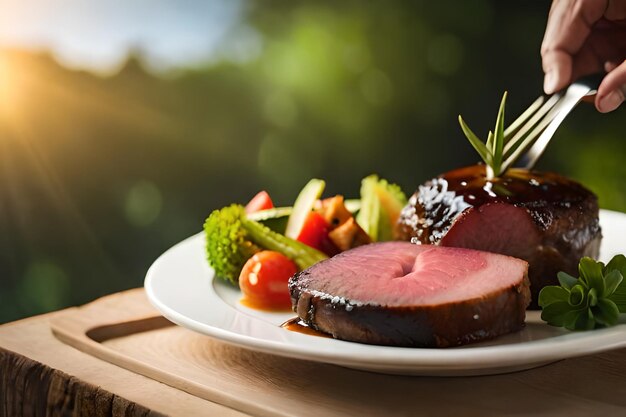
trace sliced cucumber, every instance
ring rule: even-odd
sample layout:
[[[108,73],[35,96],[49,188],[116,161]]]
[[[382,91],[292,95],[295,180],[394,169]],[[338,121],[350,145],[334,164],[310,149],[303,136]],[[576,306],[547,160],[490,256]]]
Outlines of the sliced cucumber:
[[[288,219],[292,211],[292,207],[277,207],[252,213],[248,215],[249,219],[260,222],[274,231],[278,233],[284,234]]]
[[[293,210],[286,225],[285,236],[293,239],[297,239],[301,231],[308,214],[312,211],[316,201],[321,197],[325,187],[325,181],[318,179],[312,179],[304,186],[294,203]]]
[[[361,197],[361,205],[356,221],[371,238],[374,242],[378,241],[378,225],[380,214],[380,203],[376,193],[376,186],[378,182],[378,177],[374,175],[370,175],[362,180],[360,193]]]
[[[268,209],[262,210],[247,215],[248,218],[255,221],[262,222],[269,219],[274,219],[278,218],[287,217],[292,214],[292,207],[276,207]]]
[[[356,218],[357,222],[369,235],[373,241],[393,240],[393,229],[402,209],[407,203],[406,197],[398,185],[390,183],[384,179],[380,179],[377,175],[370,175],[362,180],[361,189],[361,206]]]
[[[350,211],[353,215],[359,211],[361,207],[361,200],[359,199],[346,199],[348,200],[344,200],[344,204],[348,211]]]

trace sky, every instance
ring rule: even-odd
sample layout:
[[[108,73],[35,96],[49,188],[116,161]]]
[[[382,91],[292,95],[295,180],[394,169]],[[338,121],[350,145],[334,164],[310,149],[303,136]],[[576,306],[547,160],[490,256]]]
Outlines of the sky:
[[[125,61],[129,51],[139,51],[150,68],[157,70],[165,70],[209,62],[219,57],[235,60],[246,60],[258,53],[261,47],[259,35],[251,28],[244,25],[241,20],[245,9],[244,0],[5,0],[0,0],[0,47],[50,51],[60,63],[70,68],[82,69],[104,74],[115,72]]]

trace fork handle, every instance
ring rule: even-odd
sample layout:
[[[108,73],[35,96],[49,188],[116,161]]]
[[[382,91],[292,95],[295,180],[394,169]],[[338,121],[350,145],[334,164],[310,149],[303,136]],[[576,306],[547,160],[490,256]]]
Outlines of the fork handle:
[[[581,78],[573,83],[562,92],[556,94],[563,94],[558,103],[551,112],[555,112],[554,116],[534,143],[523,156],[521,156],[515,164],[515,166],[528,169],[532,169],[545,150],[557,129],[565,118],[584,97],[596,94],[599,86],[606,73],[595,73]]]
[[[595,95],[602,81],[606,75],[606,73],[602,72],[601,73],[597,73],[585,76],[577,80],[575,83],[589,88],[590,90],[586,95]]]

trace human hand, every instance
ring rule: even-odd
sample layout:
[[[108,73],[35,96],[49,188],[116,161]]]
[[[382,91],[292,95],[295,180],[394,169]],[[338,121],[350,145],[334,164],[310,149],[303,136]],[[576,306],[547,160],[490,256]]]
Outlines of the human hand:
[[[549,95],[561,89],[582,76],[603,71],[608,73],[602,81],[595,99],[596,108],[602,113],[613,111],[625,100],[626,90],[626,0],[553,0],[541,49],[542,64],[545,75],[544,82],[544,91]]]

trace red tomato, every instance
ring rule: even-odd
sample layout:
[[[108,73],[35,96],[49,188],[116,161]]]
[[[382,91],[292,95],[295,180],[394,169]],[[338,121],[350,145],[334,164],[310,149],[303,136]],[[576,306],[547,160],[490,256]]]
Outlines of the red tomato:
[[[284,255],[278,252],[272,251],[262,251],[257,253],[245,263],[239,278],[239,285],[241,290],[244,295],[243,303],[255,308],[275,310],[291,308],[291,301],[288,289],[288,279],[297,272],[297,267],[295,263]]]
[[[329,226],[323,216],[316,212],[313,211],[308,214],[297,240],[325,253],[331,257],[340,252],[330,239],[328,233]]]
[[[266,191],[261,191],[254,196],[248,203],[245,208],[247,214],[253,213],[259,211],[272,208],[274,207],[273,203],[269,195]]]

